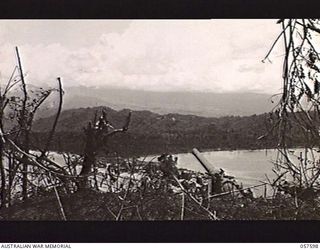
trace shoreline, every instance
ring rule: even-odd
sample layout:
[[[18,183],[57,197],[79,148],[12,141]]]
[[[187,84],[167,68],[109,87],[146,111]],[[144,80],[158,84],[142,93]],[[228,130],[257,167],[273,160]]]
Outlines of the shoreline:
[[[201,153],[220,152],[224,151],[228,152],[241,151],[249,151],[247,152],[253,151],[272,150],[277,150],[277,148],[271,147],[266,147],[262,148],[253,148],[255,149],[241,148],[234,149],[230,148],[209,148],[201,149],[197,148],[200,152]],[[166,153],[174,155],[183,154],[191,154],[192,149],[189,151],[178,151],[180,150],[174,151],[170,151]],[[161,152],[163,153],[155,154],[150,154],[137,156],[137,158],[148,157],[156,157],[160,155],[165,152]],[[295,149],[304,148],[304,146],[298,145],[296,146],[290,147],[290,149]]]

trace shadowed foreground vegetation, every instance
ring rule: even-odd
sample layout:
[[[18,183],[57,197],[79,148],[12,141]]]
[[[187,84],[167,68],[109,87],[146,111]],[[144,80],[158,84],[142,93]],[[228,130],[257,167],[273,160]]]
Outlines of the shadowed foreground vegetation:
[[[319,200],[312,200],[304,202],[298,214],[297,213],[294,204],[294,200],[284,196],[271,199],[256,198],[254,199],[240,198],[234,199],[228,196],[211,200],[210,207],[215,210],[218,217],[227,220],[291,220],[298,219],[309,220],[320,219]],[[120,210],[121,205],[112,193],[101,193],[91,190],[68,195],[62,195],[61,199],[65,209],[66,216],[68,220],[115,220],[115,212]],[[143,201],[138,203],[134,194],[130,195],[127,201],[129,206],[122,214],[121,220],[181,220],[181,194],[163,193],[151,193],[144,197]],[[4,209],[0,212],[1,220],[61,220],[59,213],[59,207],[55,196],[53,192],[49,192],[39,196],[31,198],[26,203],[17,203],[8,209]],[[208,220],[208,216],[205,215],[198,206],[194,205],[187,197],[184,215],[184,220]]]

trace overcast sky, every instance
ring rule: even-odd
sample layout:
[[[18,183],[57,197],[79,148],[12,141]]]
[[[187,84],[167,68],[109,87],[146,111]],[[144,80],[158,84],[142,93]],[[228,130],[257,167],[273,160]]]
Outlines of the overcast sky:
[[[61,75],[65,86],[85,85],[90,86],[105,86],[162,91],[249,92],[278,93],[281,88],[281,74],[283,54],[282,43],[279,43],[271,57],[272,62],[261,63],[262,60],[282,28],[273,20],[231,20],[168,20],[164,21],[156,20],[123,21],[107,20],[38,20],[0,21],[0,62],[1,82],[5,82],[16,63],[14,46],[19,46],[28,82],[37,85],[47,85],[54,86],[56,77]]]

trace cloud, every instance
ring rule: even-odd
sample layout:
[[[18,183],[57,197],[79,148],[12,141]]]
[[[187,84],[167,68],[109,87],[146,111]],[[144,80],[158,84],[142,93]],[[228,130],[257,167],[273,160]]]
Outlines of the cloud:
[[[19,47],[23,58],[24,66],[28,73],[28,80],[34,84],[46,84],[53,85],[57,76],[63,77],[65,85],[107,86],[162,91],[210,91],[214,92],[247,91],[274,93],[278,90],[281,84],[281,57],[274,57],[273,64],[261,62],[279,31],[274,20],[210,20],[206,21],[133,21],[130,26],[121,33],[102,33],[91,45],[73,48],[60,42],[48,44],[41,41],[37,44],[30,44],[27,40]],[[0,45],[0,71],[3,77],[8,76],[15,63],[14,44],[3,41]],[[86,35],[85,30],[74,33],[74,42]],[[280,54],[281,47],[278,47],[274,54]]]

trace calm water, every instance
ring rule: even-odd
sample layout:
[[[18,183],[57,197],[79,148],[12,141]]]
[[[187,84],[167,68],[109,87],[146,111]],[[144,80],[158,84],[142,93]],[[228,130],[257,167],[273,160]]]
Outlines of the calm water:
[[[261,183],[260,181],[266,181],[266,174],[270,180],[274,177],[274,173],[272,171],[273,164],[272,161],[276,159],[277,150],[270,149],[272,150],[248,150],[226,151],[221,151],[203,152],[202,154],[216,169],[222,168],[226,173],[235,177],[246,186],[253,185]],[[205,172],[201,165],[191,153],[185,154],[178,154],[178,167],[192,170],[196,171]]]

